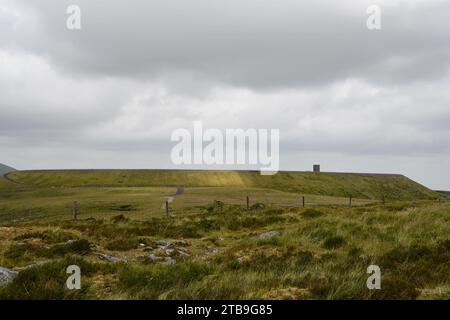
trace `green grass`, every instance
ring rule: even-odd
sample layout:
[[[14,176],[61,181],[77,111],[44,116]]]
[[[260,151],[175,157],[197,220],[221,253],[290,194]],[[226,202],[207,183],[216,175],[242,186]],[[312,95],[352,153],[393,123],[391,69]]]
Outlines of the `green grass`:
[[[101,265],[91,263],[82,258],[74,256],[66,256],[66,257],[49,262],[33,266],[20,272],[13,282],[6,286],[0,289],[0,300],[10,299],[29,300],[52,300],[75,299],[85,299],[94,297],[90,291],[91,283],[87,278],[103,270],[109,270]],[[83,271],[84,278],[82,281],[82,290],[68,290],[65,285],[67,278],[66,268],[71,265],[78,265]]]
[[[20,186],[10,182],[5,179],[1,176],[0,177],[0,192],[3,192],[13,190],[20,188]]]
[[[450,202],[420,199],[434,194],[401,176],[379,176],[291,173],[283,173],[278,178],[254,176],[252,172],[212,173],[187,172],[177,177],[171,177],[171,172],[134,172],[97,171],[93,172],[14,172],[14,178],[21,178],[26,185],[7,185],[0,192],[0,266],[19,271],[19,276],[7,285],[0,287],[0,299],[450,299]],[[80,266],[82,274],[82,290],[72,291],[65,289],[66,267],[73,264]],[[382,290],[368,290],[366,268],[372,264],[380,265],[382,275]],[[164,209],[165,196],[175,194],[175,185],[184,185],[187,189],[170,204],[170,218]],[[72,221],[72,203],[75,199],[78,203],[79,214],[77,221]],[[349,200],[346,194],[351,188],[361,189],[359,194],[353,192],[353,208],[348,206]],[[381,191],[392,190],[393,194],[384,203],[378,198]],[[250,197],[250,210],[246,209],[246,196]],[[206,186],[202,184],[217,184],[216,178],[224,185]],[[306,208],[302,207],[301,196],[305,196]],[[271,231],[274,237],[260,236]],[[104,256],[115,258],[109,262]],[[139,185],[127,187],[127,183]]]
[[[435,191],[438,193],[441,195],[442,195],[448,198],[449,196],[450,198],[450,191]]]
[[[0,298],[9,299],[287,299],[450,299],[450,203],[430,201],[415,202],[371,203],[351,208],[325,205],[306,208],[298,206],[256,206],[248,212],[244,205],[232,204],[224,197],[224,201],[206,202],[190,212],[178,212],[177,217],[167,218],[163,215],[148,218],[137,212],[114,214],[92,212],[75,221],[51,215],[44,222],[34,221],[0,227],[0,265],[18,270],[20,276],[6,286],[0,288]],[[83,290],[74,292],[65,289],[65,266],[75,263],[81,266],[83,277]],[[371,264],[378,264],[382,271],[382,291],[372,291],[366,288],[366,269]],[[106,262],[97,257],[98,251],[128,260],[127,264]],[[159,247],[161,239],[184,240],[168,251]],[[170,257],[177,262],[173,265],[165,265],[163,260],[152,262],[148,257],[150,253],[162,257]],[[277,230],[277,235],[269,239],[260,238],[259,234]],[[123,203],[134,203],[138,211],[142,204],[128,200]],[[30,193],[30,200],[37,195]]]
[[[287,192],[346,197],[352,194],[355,198],[376,199],[388,198],[397,199],[437,198],[438,194],[401,175],[387,175],[344,173],[322,173],[318,174],[309,172],[281,172],[272,176],[263,176],[255,171],[206,171],[170,170],[54,170],[52,171],[21,171],[10,173],[9,177],[28,186],[64,187],[83,186],[138,186],[142,187],[159,186],[212,187],[231,187],[272,189]]]
[[[75,199],[78,203],[79,218],[91,217],[101,219],[110,219],[122,216],[122,219],[135,219],[146,220],[156,217],[165,217],[165,211],[162,206],[165,201],[165,196],[175,193],[176,187],[104,187],[100,188],[90,187],[56,188],[40,187],[39,188],[23,190],[19,192],[9,192],[0,196],[0,223],[19,224],[37,222],[42,223],[59,219],[66,219],[72,217],[72,204]],[[283,207],[296,206],[301,202],[298,194],[266,189],[213,187],[215,188],[188,188],[183,195],[177,197],[175,201],[170,204],[171,210],[175,215],[195,213],[199,212],[199,208],[216,201],[224,201],[229,204],[241,205],[246,202],[246,195],[250,196],[250,205],[261,203],[266,207]],[[314,195],[306,195],[306,205],[311,206],[347,206],[348,198]],[[378,201],[363,199],[354,199],[353,204],[357,206],[367,205]]]

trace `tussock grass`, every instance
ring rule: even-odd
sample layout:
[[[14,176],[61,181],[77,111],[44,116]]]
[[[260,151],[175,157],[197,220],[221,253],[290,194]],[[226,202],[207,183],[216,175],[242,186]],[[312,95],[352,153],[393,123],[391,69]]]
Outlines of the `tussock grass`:
[[[72,221],[69,215],[62,218],[57,213],[59,207],[70,211],[70,206],[46,208],[43,201],[51,196],[51,191],[41,189],[39,196],[32,192],[18,194],[14,201],[0,200],[4,210],[0,213],[0,219],[5,216],[9,222],[0,227],[0,264],[20,271],[19,277],[5,287],[0,288],[0,299],[93,299],[97,298],[166,299],[438,299],[450,299],[450,202],[404,201],[368,204],[352,208],[334,205],[323,205],[319,207],[281,206],[254,200],[252,210],[246,210],[245,203],[218,200],[216,188],[203,202],[184,211],[176,210],[173,217],[167,218],[161,207],[164,192],[158,193],[158,215],[152,213],[142,190],[124,190],[123,199],[93,201],[86,205],[80,202],[81,213],[77,221]],[[71,293],[65,289],[65,268],[70,264],[80,265],[83,276],[83,290]],[[382,275],[382,290],[367,290],[367,267],[372,264],[380,265]],[[119,212],[111,209],[113,204],[133,204],[137,210]],[[23,222],[9,223],[15,214],[27,219],[34,214],[45,216],[42,220],[30,219]],[[127,259],[127,263],[99,259],[99,253]],[[28,197],[40,205],[24,213],[24,200]],[[97,192],[116,198],[120,196],[120,191],[107,189]],[[54,191],[72,197],[79,189]],[[179,198],[188,203],[191,199],[188,192]],[[166,264],[166,257],[176,260],[175,264]]]
[[[85,255],[89,253],[91,249],[89,241],[84,239],[80,239],[68,243],[62,244],[56,244],[49,247],[37,244],[23,243],[14,244],[9,247],[4,253],[4,257],[11,260],[21,261],[22,260],[29,261],[33,261],[34,258],[54,258],[61,257],[67,255],[71,255],[75,254],[80,255]]]
[[[186,287],[193,282],[198,281],[207,276],[213,273],[213,266],[203,263],[188,262],[175,265],[154,265],[126,267],[120,272],[120,289],[129,293],[133,298],[142,299],[164,299],[174,297]]]
[[[322,214],[323,213],[318,210],[314,209],[305,209],[301,214],[302,217],[311,218],[315,218],[321,216]]]
[[[70,240],[76,239],[77,237],[71,233],[65,232],[58,229],[53,230],[35,231],[21,234],[13,238],[13,240],[18,241],[34,239],[39,239],[48,244],[58,243],[62,242],[66,242]]]
[[[85,259],[73,256],[67,256],[65,258],[42,264],[35,265],[20,272],[16,278],[9,284],[0,288],[0,300],[20,299],[21,300],[51,300],[74,299],[85,299],[93,297],[89,291],[90,286],[88,278],[102,269],[102,266],[89,263]],[[66,270],[69,265],[77,265],[82,269],[82,290],[68,290],[66,286],[67,275]]]

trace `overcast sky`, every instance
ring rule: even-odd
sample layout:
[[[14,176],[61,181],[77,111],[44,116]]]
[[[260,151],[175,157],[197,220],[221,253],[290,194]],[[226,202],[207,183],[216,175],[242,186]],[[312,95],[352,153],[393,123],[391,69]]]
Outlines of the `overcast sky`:
[[[206,128],[280,128],[281,170],[311,170],[312,163],[320,163],[325,171],[402,173],[432,188],[450,190],[450,1],[428,0],[342,0],[336,1],[308,0],[120,0],[0,0],[0,162],[21,169],[70,168],[171,168],[170,151],[174,144],[170,140],[171,133],[178,128],[191,129],[193,121],[202,120]],[[366,28],[367,6],[378,4],[382,10],[382,30],[371,31]],[[71,3],[81,7],[82,30],[66,29],[67,8]]]

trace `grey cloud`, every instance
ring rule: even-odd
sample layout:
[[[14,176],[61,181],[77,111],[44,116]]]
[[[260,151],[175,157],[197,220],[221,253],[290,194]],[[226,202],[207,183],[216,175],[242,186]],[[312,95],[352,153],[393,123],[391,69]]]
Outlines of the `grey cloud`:
[[[123,2],[76,0],[82,9],[83,29],[78,32],[70,32],[65,27],[65,8],[74,1],[43,0],[38,3],[25,2],[35,10],[35,27],[42,30],[35,41],[29,42],[25,34],[18,34],[12,41],[15,45],[31,51],[49,55],[60,68],[74,72],[129,77],[164,78],[164,74],[178,72],[200,74],[214,82],[257,89],[274,89],[288,87],[324,85],[343,78],[358,77],[372,81],[405,82],[443,76],[448,71],[450,47],[448,36],[450,29],[447,18],[450,14],[450,4],[445,2],[422,3],[414,9],[403,4],[383,7],[383,27],[381,31],[371,32],[366,29],[366,8],[372,3],[368,1],[298,1],[288,0],[263,2],[254,0],[240,1],[172,1],[158,0],[148,1],[134,0]]]
[[[193,120],[203,120],[206,128],[280,128],[282,169],[309,169],[311,162],[321,162],[331,170],[401,172],[438,187],[450,178],[438,172],[439,159],[449,159],[450,83],[449,71],[450,45],[450,2],[436,0],[382,1],[383,30],[371,32],[366,29],[366,9],[373,1],[223,0],[162,1],[50,0],[0,0],[0,162],[23,168],[109,168],[170,167],[170,133],[180,127],[191,129]],[[82,8],[82,30],[72,32],[65,29],[67,5],[76,3]],[[430,173],[414,171],[415,161],[422,171],[430,164],[433,168]]]

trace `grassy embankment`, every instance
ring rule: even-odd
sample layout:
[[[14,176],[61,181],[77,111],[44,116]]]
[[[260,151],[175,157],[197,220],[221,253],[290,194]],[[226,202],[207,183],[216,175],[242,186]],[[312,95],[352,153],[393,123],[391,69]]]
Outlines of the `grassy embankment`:
[[[391,199],[413,199],[436,198],[437,194],[421,185],[401,175],[387,175],[344,173],[323,173],[317,174],[309,172],[281,172],[273,176],[261,176],[259,172],[241,171],[199,171],[177,170],[96,170],[74,171],[22,171],[9,174],[11,178],[26,185],[50,187],[55,186],[128,186],[137,187],[148,186],[222,187],[261,188],[272,189],[287,192],[344,197],[351,195],[356,198],[371,199],[382,199],[383,197]]]

